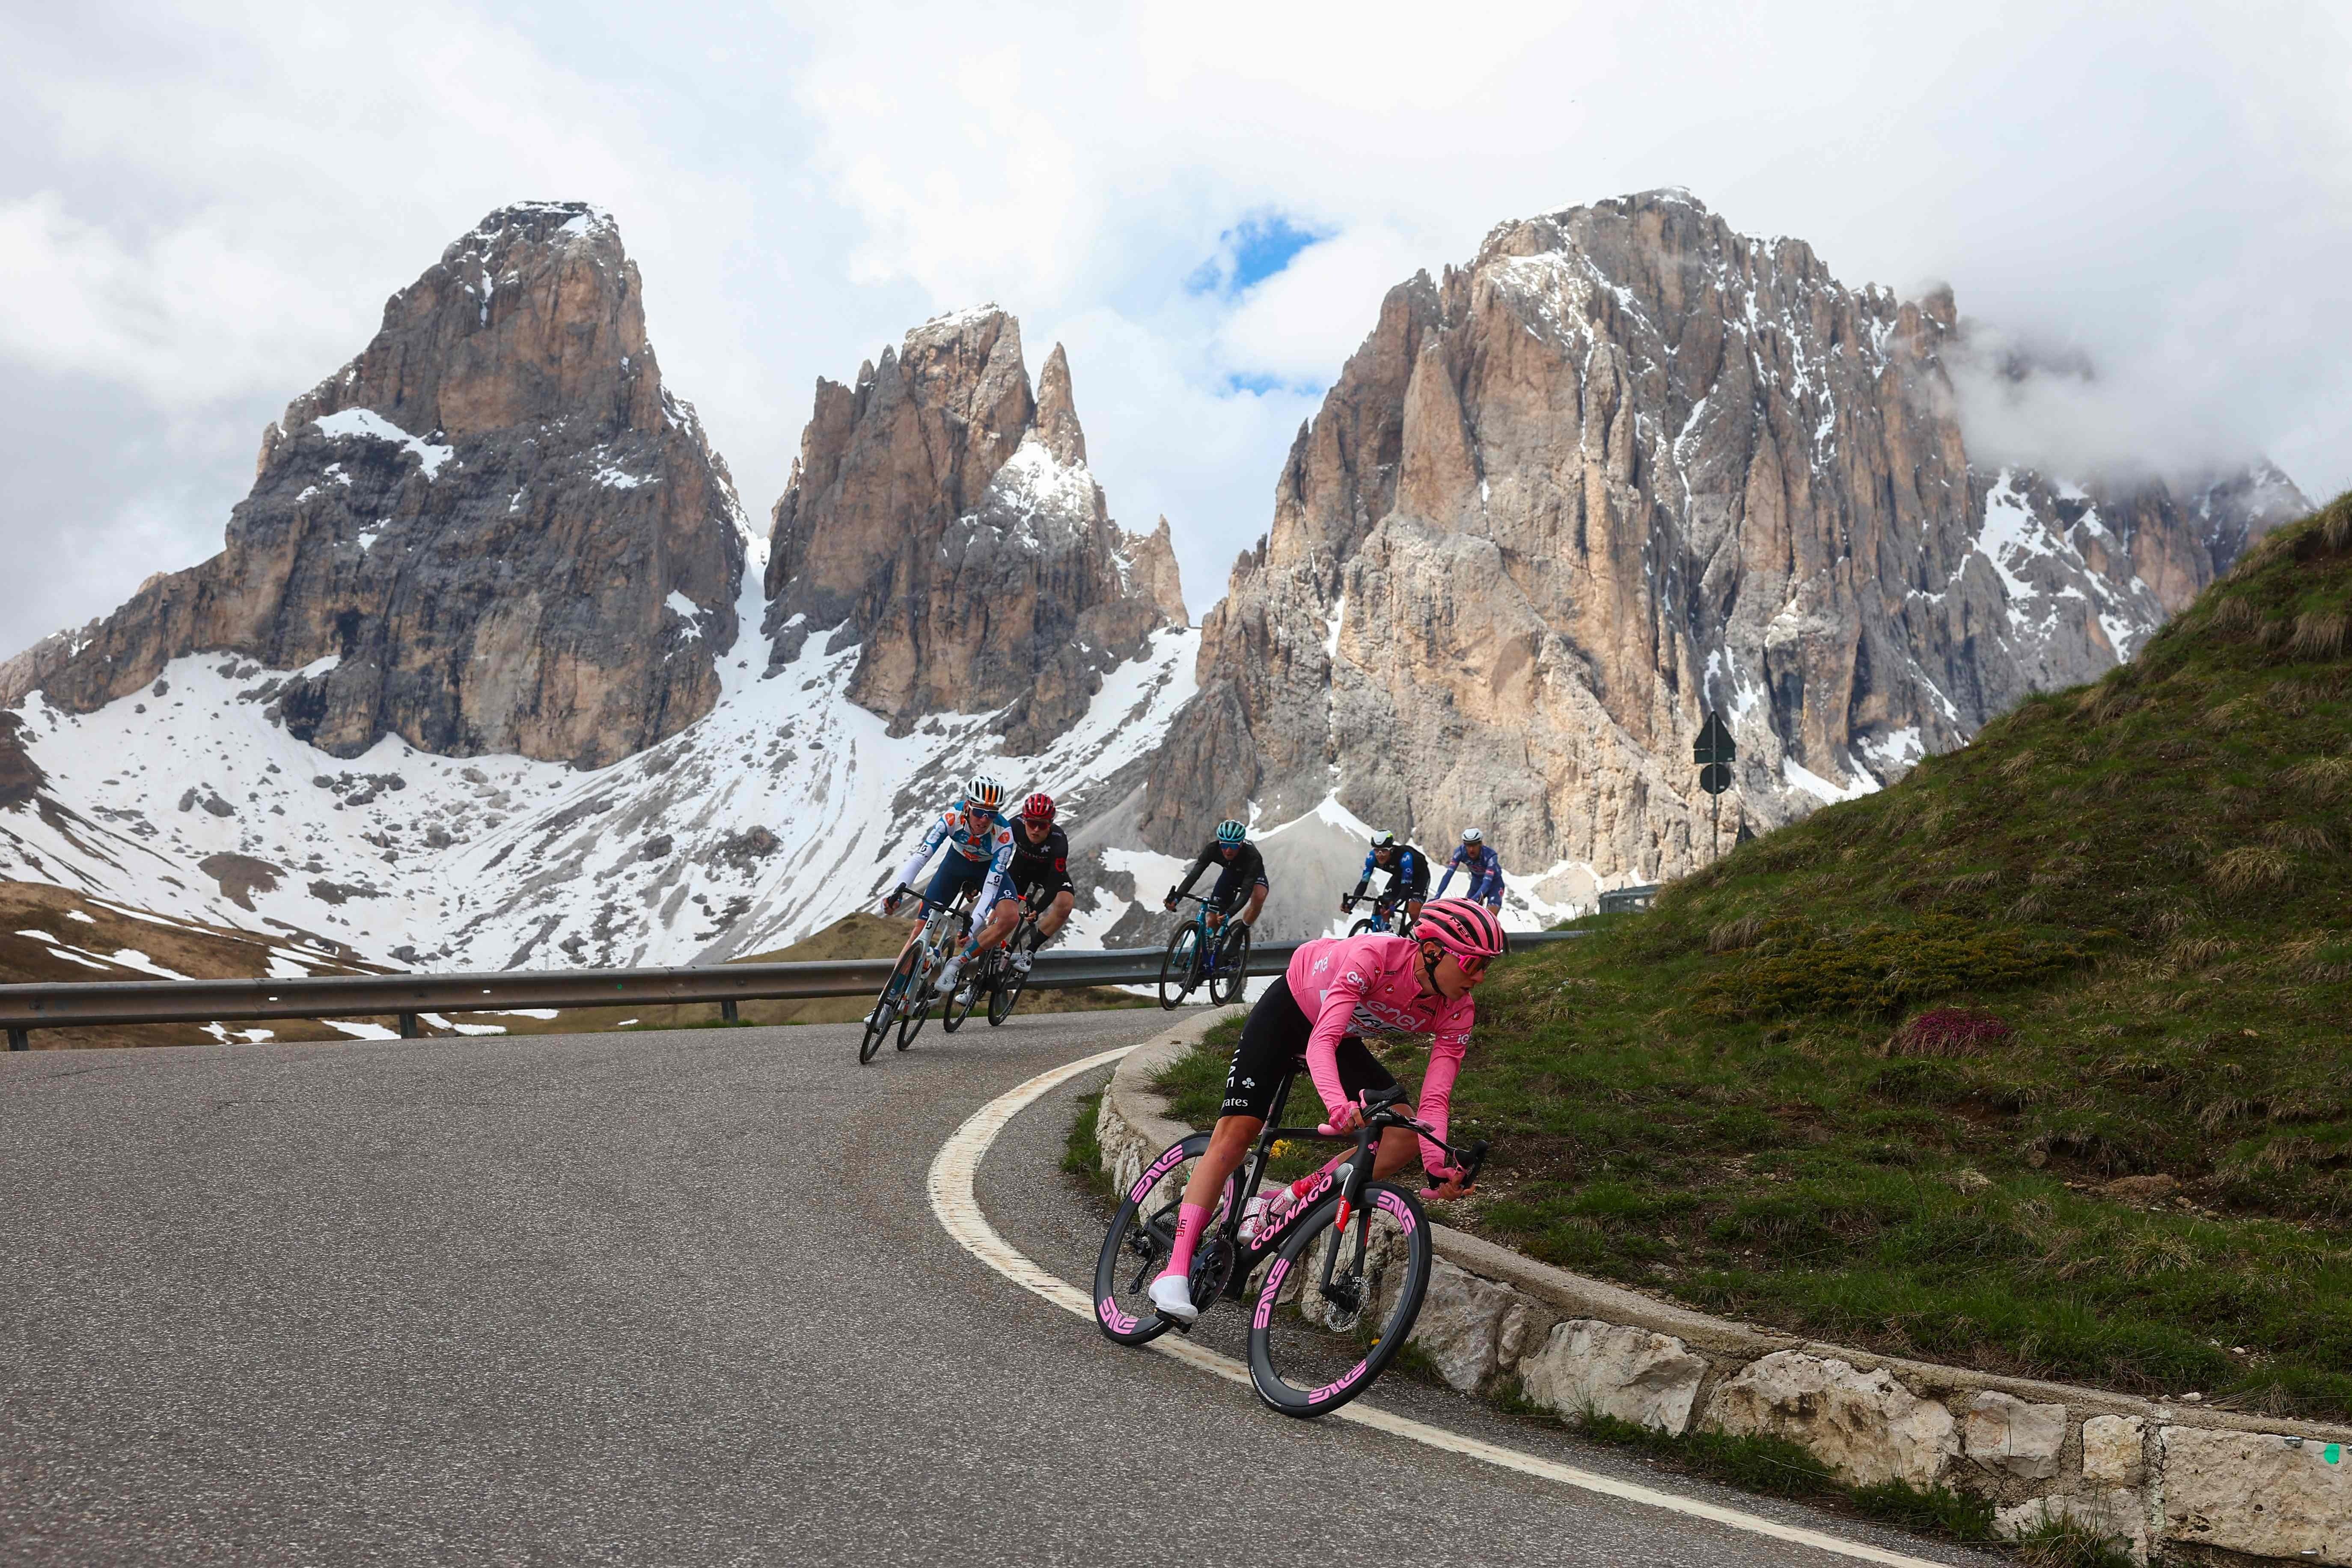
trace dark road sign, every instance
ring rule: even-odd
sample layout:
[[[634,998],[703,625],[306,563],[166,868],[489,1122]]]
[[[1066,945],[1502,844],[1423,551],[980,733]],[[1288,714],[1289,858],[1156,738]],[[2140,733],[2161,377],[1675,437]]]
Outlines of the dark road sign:
[[[1702,789],[1712,795],[1718,795],[1731,787],[1732,776],[1730,767],[1719,763],[1710,763],[1701,770],[1699,783]]]
[[[1710,711],[1694,747],[1694,761],[1703,767],[1717,764],[1728,764],[1737,759],[1737,748],[1729,731],[1718,712]],[[1709,793],[1720,793],[1720,788],[1712,788]]]

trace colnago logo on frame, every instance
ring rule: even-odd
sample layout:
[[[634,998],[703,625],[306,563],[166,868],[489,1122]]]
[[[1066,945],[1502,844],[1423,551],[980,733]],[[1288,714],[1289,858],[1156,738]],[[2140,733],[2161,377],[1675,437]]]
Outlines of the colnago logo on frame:
[[[1307,1194],[1293,1204],[1258,1237],[1258,1250],[1262,1251],[1299,1218],[1311,1210],[1323,1195],[1330,1190],[1334,1178],[1331,1173],[1326,1171]]]

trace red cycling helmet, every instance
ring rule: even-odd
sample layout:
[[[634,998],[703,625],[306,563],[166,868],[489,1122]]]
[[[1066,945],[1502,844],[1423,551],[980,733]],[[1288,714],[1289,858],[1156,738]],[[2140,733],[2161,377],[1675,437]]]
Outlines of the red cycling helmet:
[[[1507,951],[1507,938],[1496,916],[1482,905],[1464,899],[1445,899],[1424,904],[1412,932],[1416,939],[1434,941],[1458,958],[1492,958]]]
[[[1025,801],[1020,814],[1024,818],[1050,824],[1055,819],[1056,809],[1055,801],[1049,795],[1039,793],[1032,795]]]

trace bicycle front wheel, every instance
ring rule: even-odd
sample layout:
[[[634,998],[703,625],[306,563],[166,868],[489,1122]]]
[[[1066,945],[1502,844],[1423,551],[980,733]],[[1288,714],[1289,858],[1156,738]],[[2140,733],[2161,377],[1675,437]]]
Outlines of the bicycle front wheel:
[[[933,1001],[929,988],[943,962],[936,949],[926,948],[920,953],[902,1003],[895,1048],[905,1051],[923,1026]]]
[[[1194,983],[1199,937],[1196,926],[1187,922],[1171,938],[1162,963],[1159,984],[1160,1003],[1164,1009],[1172,1010],[1186,997]]]
[[[1377,930],[1377,924],[1370,917],[1357,921],[1349,930],[1349,935],[1353,938]]]
[[[858,1058],[862,1065],[869,1063],[898,1019],[898,1010],[903,1005],[908,981],[907,967],[903,963],[887,981],[873,1008],[866,1017]]]
[[[1249,928],[1236,921],[1230,921],[1217,954],[1217,971],[1209,983],[1212,1000],[1220,1005],[1229,1004],[1242,993],[1245,983],[1251,940]]]
[[[1369,1183],[1362,1207],[1342,1214],[1342,1198],[1336,1193],[1299,1223],[1269,1268],[1254,1309],[1249,1342],[1252,1380],[1263,1401],[1281,1413],[1305,1419],[1339,1408],[1370,1386],[1405,1344],[1421,1307],[1433,1267],[1428,1225],[1413,1194],[1389,1182]]]

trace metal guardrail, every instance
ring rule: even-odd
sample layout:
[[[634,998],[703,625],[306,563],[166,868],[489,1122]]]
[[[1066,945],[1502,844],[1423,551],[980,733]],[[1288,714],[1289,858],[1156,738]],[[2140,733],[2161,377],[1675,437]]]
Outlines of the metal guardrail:
[[[144,1023],[187,1023],[354,1016],[396,1017],[403,1037],[419,1037],[421,1014],[509,1010],[529,1007],[628,1006],[717,1001],[724,1018],[733,1022],[741,1001],[865,995],[877,992],[894,963],[891,959],[608,970],[520,971],[467,974],[404,973],[282,979],[205,979],[0,985],[0,1026],[7,1029],[10,1050],[28,1050],[30,1029]],[[1162,948],[1048,952],[1038,954],[1026,984],[1037,988],[1153,984],[1159,979]],[[1247,973],[1255,976],[1279,973],[1301,944],[1296,942],[1254,945]],[[1555,941],[1580,932],[1515,933],[1514,947]]]

